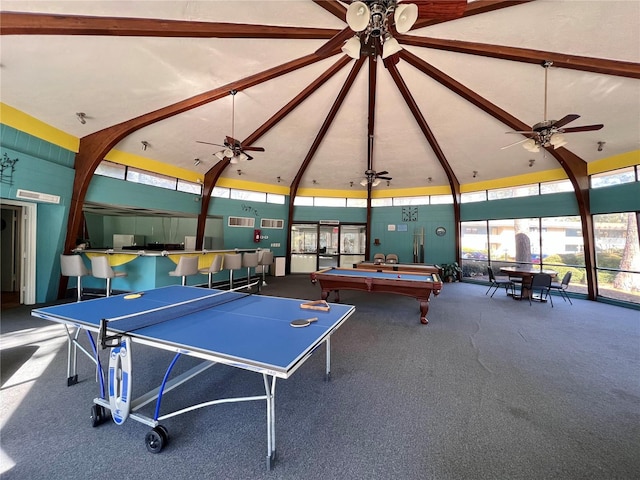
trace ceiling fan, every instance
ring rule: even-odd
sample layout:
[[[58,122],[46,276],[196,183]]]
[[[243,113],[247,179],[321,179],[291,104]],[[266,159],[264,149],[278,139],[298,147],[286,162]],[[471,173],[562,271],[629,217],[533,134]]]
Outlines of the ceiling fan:
[[[360,182],[360,186],[366,186],[370,184],[373,187],[378,186],[381,180],[385,180],[389,181],[393,178],[386,176],[389,172],[385,170],[385,171],[376,172],[372,167],[373,147],[373,135],[369,135],[369,145],[368,166],[367,170],[364,172],[365,176]]]
[[[558,148],[568,144],[562,133],[571,133],[600,130],[604,125],[598,124],[575,127],[563,128],[564,126],[580,117],[578,114],[569,114],[558,120],[547,120],[547,78],[548,68],[554,63],[550,61],[545,61],[541,64],[545,70],[544,111],[544,120],[532,126],[531,131],[519,131],[505,132],[509,134],[523,134],[529,138],[514,143],[501,148],[505,149],[518,144],[522,144],[525,149],[531,152],[538,152],[540,147],[551,147]]]
[[[230,93],[232,96],[232,131],[231,136],[225,136],[224,145],[202,141],[195,141],[199,143],[218,146],[224,148],[213,155],[222,160],[229,157],[231,164],[236,164],[242,161],[252,160],[253,157],[244,152],[249,151],[265,152],[264,147],[242,146],[240,141],[234,138],[235,102],[235,96],[238,90],[231,90]]]
[[[467,5],[467,0],[408,0],[404,2],[400,0],[362,0],[356,1],[350,0],[346,15],[346,20],[350,28],[356,35],[345,42],[341,50],[351,57],[357,59],[363,53],[367,54],[377,50],[381,51],[381,56],[384,60],[403,49],[392,34],[395,32],[401,34],[407,33],[419,18],[437,20],[449,20],[461,17],[465,12]]]

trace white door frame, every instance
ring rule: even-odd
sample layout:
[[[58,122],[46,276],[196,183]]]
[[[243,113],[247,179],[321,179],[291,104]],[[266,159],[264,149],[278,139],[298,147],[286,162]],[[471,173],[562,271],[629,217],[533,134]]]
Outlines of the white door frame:
[[[21,217],[20,236],[18,240],[18,250],[20,257],[20,276],[19,280],[20,304],[31,305],[36,304],[36,241],[37,219],[37,204],[33,203],[2,199],[2,204],[22,207]]]

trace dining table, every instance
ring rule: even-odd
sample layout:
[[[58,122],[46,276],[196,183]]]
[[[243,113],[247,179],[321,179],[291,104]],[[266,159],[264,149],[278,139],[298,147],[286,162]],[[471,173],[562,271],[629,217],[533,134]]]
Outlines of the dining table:
[[[540,273],[548,274],[553,278],[557,277],[558,273],[557,271],[549,269],[541,269],[538,267],[530,265],[516,265],[512,266],[500,267],[500,272],[507,275],[511,278],[516,277],[521,279],[521,290],[520,295],[515,295],[515,289],[513,289],[512,297],[519,300],[523,298],[528,298],[530,294],[529,286],[531,283],[533,276]]]

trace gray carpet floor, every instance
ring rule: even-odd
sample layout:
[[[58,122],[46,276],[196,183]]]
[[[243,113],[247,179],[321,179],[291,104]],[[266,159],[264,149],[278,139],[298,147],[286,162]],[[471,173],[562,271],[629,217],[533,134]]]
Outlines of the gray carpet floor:
[[[160,454],[148,454],[143,441],[149,427],[132,420],[119,427],[111,422],[92,429],[89,418],[92,399],[100,394],[90,361],[79,359],[80,384],[66,387],[66,335],[62,326],[31,318],[29,306],[2,311],[0,471],[3,479],[157,478],[162,479],[452,479],[640,479],[640,312],[575,298],[572,305],[555,296],[554,305],[513,301],[500,291],[491,299],[482,285],[447,283],[441,294],[431,302],[428,326],[420,325],[417,300],[406,297],[341,291],[341,302],[356,305],[356,313],[332,336],[332,381],[324,382],[324,348],[319,349],[290,379],[278,381],[276,392],[276,427],[277,461],[271,472],[266,470],[266,422],[263,402],[217,405],[163,421],[172,440]],[[193,382],[171,392],[163,399],[163,412],[198,402],[226,396],[264,394],[261,375],[219,365]],[[135,391],[145,391],[158,385],[173,355],[135,344]],[[311,285],[307,276],[271,277],[263,294],[308,299],[319,299],[319,287]],[[193,358],[178,361],[176,374],[196,364]]]

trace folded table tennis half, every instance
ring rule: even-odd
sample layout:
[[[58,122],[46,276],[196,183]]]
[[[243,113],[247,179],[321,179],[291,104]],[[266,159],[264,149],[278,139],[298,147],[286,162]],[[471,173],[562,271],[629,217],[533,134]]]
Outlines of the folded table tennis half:
[[[184,286],[169,286],[143,292],[138,296],[128,299],[121,295],[36,309],[31,312],[33,316],[64,324],[71,342],[75,339],[70,329],[86,330],[93,345],[100,380],[104,379],[99,354],[100,350],[95,344],[91,332],[98,333],[105,318],[117,319],[105,322],[108,333],[133,344],[138,343],[176,353],[165,375],[165,379],[159,387],[130,402],[131,413],[128,417],[154,427],[145,438],[147,450],[158,453],[168,441],[168,431],[159,421],[202,407],[233,401],[262,400],[266,402],[268,432],[267,441],[267,467],[271,468],[275,458],[275,392],[276,378],[288,378],[303,364],[320,344],[326,344],[326,377],[330,378],[330,337],[353,313],[355,308],[349,305],[331,304],[329,310],[310,312],[301,308],[305,300],[245,294],[204,309],[182,313],[183,304],[218,295],[222,298],[236,293]],[[160,415],[160,402],[164,393],[186,382],[206,370],[214,363],[220,363],[262,374],[266,395],[228,399],[218,399],[185,408],[176,412]],[[171,369],[181,355],[193,356],[206,360],[202,364],[170,380]],[[92,414],[94,426],[107,419],[104,409],[110,409],[105,387],[101,383],[101,397],[94,399]],[[319,318],[305,328],[292,328],[291,321],[312,316]],[[156,400],[156,410],[153,418],[140,414],[139,409]],[[135,325],[136,314],[149,311],[150,324]],[[176,312],[155,324],[154,316],[163,316],[165,306]],[[130,375],[135,379],[134,367]]]

